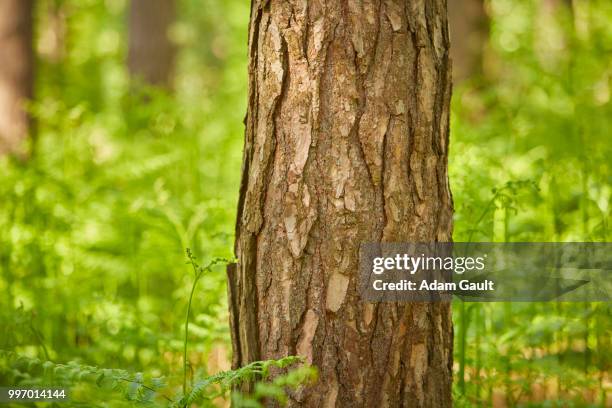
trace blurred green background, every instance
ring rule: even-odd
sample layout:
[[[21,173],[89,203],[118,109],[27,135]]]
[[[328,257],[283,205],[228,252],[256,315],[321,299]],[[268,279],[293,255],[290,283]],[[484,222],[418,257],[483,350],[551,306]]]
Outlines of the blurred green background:
[[[28,107],[36,123],[30,160],[0,157],[0,385],[42,384],[49,373],[33,359],[121,369],[166,379],[168,389],[178,389],[182,380],[185,313],[194,275],[186,263],[185,248],[191,248],[203,264],[215,257],[231,257],[240,172],[247,85],[247,31],[250,4],[245,0],[180,0],[169,34],[177,50],[172,90],[133,84],[126,68],[129,3],[125,0],[38,0],[35,10],[35,99]],[[608,0],[489,0],[484,3],[486,26],[478,67],[455,83],[452,114],[450,176],[456,206],[454,241],[608,241],[611,189],[611,151],[612,3]],[[612,406],[609,303],[520,303],[464,304],[458,301],[453,306],[455,333],[455,406]],[[229,369],[231,354],[227,317],[225,272],[221,265],[202,275],[192,305],[188,359],[190,379]],[[118,392],[103,392],[107,407],[130,403]],[[225,405],[221,398],[209,403]]]

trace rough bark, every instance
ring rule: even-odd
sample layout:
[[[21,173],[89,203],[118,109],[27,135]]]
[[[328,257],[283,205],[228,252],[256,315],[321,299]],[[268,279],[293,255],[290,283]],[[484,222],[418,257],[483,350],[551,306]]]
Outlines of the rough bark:
[[[451,46],[451,55],[453,70],[453,80],[457,83],[482,74],[483,72],[483,58],[486,45],[488,41],[489,33],[489,19],[485,9],[484,0],[453,0],[448,2],[448,17],[450,29]]]
[[[242,180],[238,209],[235,251],[239,262],[228,269],[230,308],[235,367],[257,360],[298,354],[319,368],[319,383],[292,395],[291,404],[312,407],[357,406],[369,407],[402,406],[446,407],[451,405],[452,327],[449,303],[371,304],[361,302],[357,289],[359,243],[365,242],[450,241],[452,225],[452,201],[447,178],[447,162],[451,79],[445,0],[350,1],[253,0],[249,36],[249,98],[246,125]]]
[[[0,154],[12,153],[19,154],[24,153],[23,146],[24,141],[27,137],[31,121],[26,109],[26,104],[33,94],[33,78],[34,58],[32,42],[32,16],[33,0],[0,0]]]
[[[131,77],[147,84],[166,88],[170,88],[172,84],[172,77],[174,66],[175,48],[168,35],[170,27],[175,18],[176,6],[175,0],[131,0],[128,25],[129,29],[128,67]]]

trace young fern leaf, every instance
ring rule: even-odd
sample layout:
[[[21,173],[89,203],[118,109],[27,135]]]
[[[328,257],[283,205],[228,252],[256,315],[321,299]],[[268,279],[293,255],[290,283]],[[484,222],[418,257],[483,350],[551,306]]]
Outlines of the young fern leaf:
[[[257,378],[267,378],[270,374],[270,368],[274,367],[282,369],[290,366],[294,364],[303,362],[302,358],[298,356],[290,356],[277,360],[257,361],[235,370],[225,371],[202,379],[196,382],[190,392],[186,394],[172,406],[175,408],[181,408],[205,399],[213,398],[222,394],[234,387]],[[220,388],[217,393],[211,393],[208,388],[216,384]]]
[[[186,248],[186,252],[188,259],[187,264],[191,264],[194,274],[194,279],[190,293],[185,320],[184,330],[185,330],[184,346],[183,351],[183,381],[182,390],[184,395],[187,394],[187,376],[188,370],[187,351],[188,347],[189,325],[190,314],[193,298],[198,281],[205,272],[210,272],[214,266],[221,264],[227,264],[234,261],[223,258],[215,258],[209,262],[206,266],[202,267],[197,263],[196,258],[193,254],[190,248]]]

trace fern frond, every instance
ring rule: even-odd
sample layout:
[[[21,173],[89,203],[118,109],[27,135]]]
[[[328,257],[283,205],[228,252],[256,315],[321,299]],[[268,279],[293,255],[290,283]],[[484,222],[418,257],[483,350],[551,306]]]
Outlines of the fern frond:
[[[71,386],[80,383],[87,383],[106,390],[110,390],[122,393],[125,399],[131,402],[149,404],[158,396],[165,398],[168,402],[173,402],[169,398],[158,392],[166,386],[164,377],[148,377],[141,373],[131,373],[126,370],[118,369],[103,368],[71,362],[65,364],[61,364],[20,355],[11,351],[0,350],[0,360],[4,360],[5,365],[13,370],[17,370],[21,374],[26,374],[39,377],[38,382],[45,381],[57,385]]]
[[[302,358],[298,356],[289,356],[278,360],[257,361],[235,370],[225,371],[202,379],[196,382],[190,392],[185,395],[172,406],[178,408],[184,407],[201,400],[210,397],[206,395],[211,385],[218,385],[221,389],[221,393],[245,382],[252,381],[259,377],[266,379],[270,373],[270,368],[274,367],[279,368],[286,368],[294,364],[302,362]]]

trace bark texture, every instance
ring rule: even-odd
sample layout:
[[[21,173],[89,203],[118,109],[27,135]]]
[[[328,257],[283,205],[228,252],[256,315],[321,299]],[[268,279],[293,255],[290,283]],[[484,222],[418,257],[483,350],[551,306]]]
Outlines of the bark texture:
[[[23,153],[23,143],[27,136],[30,125],[30,118],[26,110],[26,104],[33,94],[33,76],[34,58],[32,40],[32,16],[33,0],[0,0],[0,154],[12,153],[19,154]]]
[[[443,407],[451,406],[452,328],[449,303],[367,304],[358,298],[358,252],[360,242],[450,241],[452,225],[452,201],[447,178],[447,163],[451,78],[445,1],[313,0],[253,0],[249,36],[249,97],[235,249],[239,263],[228,268],[230,309],[235,367],[257,360],[298,354],[319,368],[319,383],[292,395],[291,405],[314,407],[398,407],[402,406]]]
[[[174,66],[175,48],[168,35],[169,29],[175,18],[176,6],[175,0],[131,0],[129,16],[129,36],[128,67],[131,77],[148,84],[167,88],[171,88]]]
[[[482,74],[483,70],[483,59],[486,45],[488,41],[489,33],[489,19],[485,7],[484,0],[448,0],[448,16],[450,29],[451,45],[451,57],[453,64],[453,78],[456,83],[478,75]]]

